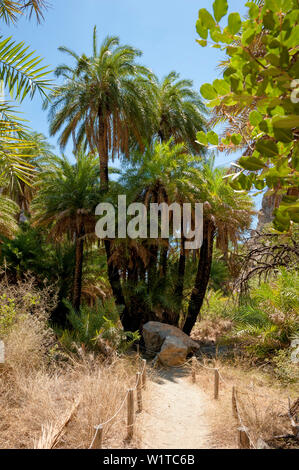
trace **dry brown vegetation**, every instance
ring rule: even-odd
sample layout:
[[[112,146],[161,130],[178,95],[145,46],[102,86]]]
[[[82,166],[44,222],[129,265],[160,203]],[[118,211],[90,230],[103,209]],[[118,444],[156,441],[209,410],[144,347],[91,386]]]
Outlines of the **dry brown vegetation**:
[[[221,373],[219,399],[215,401],[213,397],[214,389],[214,371],[197,366],[197,384],[211,398],[210,403],[211,405],[207,411],[211,423],[215,448],[237,448],[237,429],[240,424],[232,415],[232,386],[236,385],[239,410],[243,424],[248,428],[250,437],[255,447],[259,438],[267,441],[275,435],[283,435],[291,433],[290,421],[287,414],[288,410],[288,396],[294,401],[298,396],[298,390],[295,385],[286,388],[281,386],[272,376],[256,368],[249,368],[240,361],[233,364],[219,360],[213,361],[201,357],[200,362],[210,367],[217,367]]]
[[[134,384],[137,365],[135,358],[129,359],[116,358],[112,363],[106,364],[101,361],[90,356],[86,356],[69,363],[49,369],[43,367],[29,371],[19,369],[3,371],[0,376],[0,448],[49,448],[55,435],[76,403],[80,402],[70,422],[65,428],[56,446],[60,448],[88,448],[91,443],[94,433],[94,427],[114,415],[121,403],[128,388]],[[126,406],[118,417],[105,427],[104,446],[109,448],[124,447]]]
[[[48,448],[52,446],[53,439],[69,415],[75,404],[79,403],[68,424],[64,429],[56,445],[57,448],[88,448],[93,438],[95,426],[113,416],[123,400],[128,388],[135,384],[135,374],[140,365],[135,356],[120,357],[116,354],[105,362],[100,355],[96,356],[79,347],[77,355],[61,351],[56,345],[54,332],[47,326],[48,308],[55,296],[48,290],[37,293],[33,281],[27,281],[11,288],[4,283],[0,287],[1,308],[0,325],[5,346],[5,366],[0,369],[0,448]],[[104,428],[104,448],[126,447],[124,440],[126,430],[125,421],[126,406],[113,422]],[[132,441],[129,446],[135,446],[137,441]]]

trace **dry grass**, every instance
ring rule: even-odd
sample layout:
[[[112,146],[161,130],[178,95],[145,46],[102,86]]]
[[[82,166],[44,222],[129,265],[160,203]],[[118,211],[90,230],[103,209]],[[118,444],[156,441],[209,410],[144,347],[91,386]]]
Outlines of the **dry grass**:
[[[89,448],[94,434],[94,427],[110,418],[118,409],[126,394],[127,389],[135,385],[136,372],[141,366],[135,355],[124,357],[114,356],[104,363],[102,357],[87,353],[80,348],[77,356],[64,354],[55,347],[55,337],[51,329],[47,326],[49,298],[52,294],[46,289],[41,292],[36,290],[33,281],[27,281],[13,287],[0,283],[0,320],[6,318],[1,324],[0,338],[4,340],[5,348],[5,366],[0,371],[0,448],[50,448],[54,438],[78,401],[79,404],[56,444],[56,448]],[[136,439],[129,444],[124,442],[126,431],[126,405],[114,421],[104,427],[104,447],[110,448],[136,446]]]
[[[98,359],[89,356],[84,358],[77,359],[71,364],[49,370],[43,368],[22,373],[19,368],[17,371],[2,372],[0,383],[0,448],[49,448],[53,438],[78,400],[79,404],[70,422],[65,428],[56,447],[61,448],[88,448],[91,443],[94,433],[94,427],[110,418],[116,412],[125,396],[127,388],[132,387],[135,381],[135,372],[138,366],[135,358],[118,358],[111,364],[105,364]],[[126,428],[125,423],[126,407],[123,407],[122,412],[109,424],[104,429],[104,447],[113,448],[127,446],[124,442]],[[136,445],[134,440],[130,445]]]
[[[232,415],[232,386],[235,385],[237,389],[237,396],[242,423],[248,428],[252,442],[255,446],[259,437],[266,440],[276,435],[286,434],[291,432],[290,422],[286,414],[288,409],[288,395],[294,400],[298,397],[298,390],[295,385],[287,389],[283,387],[269,375],[255,368],[249,369],[241,363],[231,364],[218,360],[211,361],[200,359],[200,362],[212,367],[218,367],[225,384],[220,379],[220,391],[218,400],[214,400],[214,371],[197,367],[197,382],[199,387],[205,391],[211,400],[207,414],[212,426],[214,444],[215,448],[237,448],[237,429],[240,424]]]

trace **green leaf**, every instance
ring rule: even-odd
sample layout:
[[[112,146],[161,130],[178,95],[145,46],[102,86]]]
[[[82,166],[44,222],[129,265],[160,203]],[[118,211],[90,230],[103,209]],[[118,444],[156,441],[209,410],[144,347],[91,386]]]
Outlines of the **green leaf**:
[[[218,94],[222,96],[227,94],[230,93],[230,87],[228,83],[225,80],[217,79],[215,81],[214,79],[213,85],[214,89],[218,92]]]
[[[200,91],[204,99],[211,100],[217,97],[217,94],[215,90],[211,84],[206,83],[201,86]]]
[[[258,17],[260,9],[259,9],[258,5],[257,5],[253,2],[249,2],[245,4],[249,9],[249,15],[252,19],[256,19]]]
[[[213,145],[217,145],[218,146],[219,141],[218,136],[214,131],[210,131],[208,132],[206,137],[207,137],[209,143]]]
[[[200,132],[197,132],[196,136],[198,143],[199,143],[206,146],[208,143],[207,137],[205,133],[202,131],[198,131]]]
[[[205,9],[203,8],[204,9],[200,9],[198,14],[199,20],[203,26],[209,29],[213,28],[215,25],[215,21],[211,14]]]
[[[207,28],[204,27],[200,21],[201,20],[197,20],[196,25],[196,30],[200,37],[204,39],[207,39],[208,35],[208,31]]]
[[[274,211],[274,213],[275,217],[273,221],[273,224],[275,228],[279,231],[285,231],[289,229],[290,225],[290,217],[287,211],[284,211],[280,208],[279,208]]]
[[[239,145],[242,141],[242,136],[240,134],[234,133],[231,136],[231,142],[235,145]]]
[[[255,186],[257,190],[263,190],[265,186],[265,182],[262,180],[256,180],[254,183]]]
[[[299,116],[295,115],[291,115],[283,117],[282,116],[275,118],[275,117],[272,119],[273,127],[289,129],[292,128],[299,127]]]
[[[227,13],[228,9],[228,5],[227,0],[215,0],[213,4],[213,8],[214,16],[217,22],[219,22]]]
[[[249,115],[249,119],[250,123],[254,126],[256,126],[263,120],[263,116],[258,111],[254,110],[255,111],[251,111],[251,113]]]
[[[266,157],[271,157],[275,156],[279,154],[278,146],[277,145],[274,141],[262,138],[256,144],[256,150],[262,155]]]
[[[288,143],[292,142],[294,137],[292,131],[289,129],[274,128],[274,136],[276,140],[281,142]]]
[[[239,159],[239,164],[246,170],[252,171],[256,171],[261,169],[265,167],[264,163],[259,159],[256,157],[250,156],[248,157],[244,156]]]
[[[207,41],[202,39],[203,40],[197,40],[195,41],[203,47],[206,47],[207,45]]]
[[[239,13],[231,13],[228,18],[228,27],[230,32],[234,35],[238,33],[240,31],[241,27],[241,19]]]

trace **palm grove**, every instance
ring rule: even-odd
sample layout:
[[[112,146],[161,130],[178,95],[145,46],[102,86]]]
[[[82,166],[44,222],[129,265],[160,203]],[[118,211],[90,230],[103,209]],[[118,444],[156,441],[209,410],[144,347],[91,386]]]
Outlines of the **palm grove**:
[[[253,104],[244,115],[237,102],[212,103],[213,113],[208,112],[190,80],[182,79],[177,72],[171,72],[160,81],[150,69],[140,63],[141,52],[130,46],[121,44],[119,38],[108,36],[99,44],[96,27],[92,34],[91,54],[80,55],[64,46],[59,50],[68,56],[68,64],[56,67],[57,85],[40,78],[45,72],[35,65],[29,78],[21,70],[23,55],[18,68],[10,63],[11,57],[22,53],[21,47],[9,55],[6,48],[19,46],[3,42],[0,51],[3,55],[2,76],[6,86],[20,99],[33,91],[32,85],[46,96],[45,106],[48,110],[51,135],[57,136],[62,155],[56,156],[43,137],[29,132],[10,114],[9,104],[1,104],[1,169],[1,256],[5,274],[12,283],[31,272],[40,286],[46,281],[56,286],[59,303],[52,313],[52,323],[61,329],[94,324],[89,339],[105,324],[109,325],[119,317],[124,331],[135,332],[148,320],[156,320],[180,326],[188,335],[199,318],[209,288],[222,291],[226,296],[232,293],[233,281],[239,278],[242,268],[239,252],[243,250],[241,241],[252,223],[253,205],[245,182],[241,185],[240,173],[214,166],[213,148],[228,147],[246,148],[250,136],[250,150],[255,136],[240,135],[228,128],[223,144],[219,145],[218,136],[211,129],[212,124],[224,119],[233,127],[235,120],[246,117],[254,108]],[[125,194],[128,202],[182,204],[201,202],[204,208],[203,241],[200,250],[185,250],[183,236],[180,240],[171,232],[169,239],[113,239],[97,240],[95,236],[95,207],[100,202],[108,201],[117,206],[118,194]],[[220,33],[218,22],[227,10],[227,1],[217,0],[213,5],[216,20],[206,11],[199,18],[196,28],[203,38],[199,43],[205,45],[208,30],[213,28],[229,42],[238,41],[235,16],[230,22],[233,33]],[[1,8],[4,21],[17,21],[18,12],[14,12],[13,2],[3,2]],[[44,5],[42,0],[22,3],[40,18]],[[74,157],[72,161],[62,154],[69,141],[73,145]],[[201,94],[210,100],[218,94],[205,85]],[[218,80],[216,85],[227,95],[230,82]],[[228,74],[228,63],[223,63],[225,72],[234,88],[233,74]],[[230,46],[229,56],[238,48]],[[234,94],[241,96],[241,85]],[[259,12],[265,7],[256,5]],[[116,159],[121,163],[113,166]]]

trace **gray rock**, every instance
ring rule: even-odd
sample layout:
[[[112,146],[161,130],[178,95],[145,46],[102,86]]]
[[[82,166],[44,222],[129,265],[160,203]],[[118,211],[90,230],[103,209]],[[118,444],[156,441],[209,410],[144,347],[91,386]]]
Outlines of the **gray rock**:
[[[151,353],[157,353],[157,358],[161,364],[168,366],[175,366],[180,365],[185,362],[187,355],[196,351],[199,347],[197,343],[192,340],[189,336],[182,332],[179,328],[167,324],[151,321],[144,325],[143,330],[143,335],[147,351]]]

